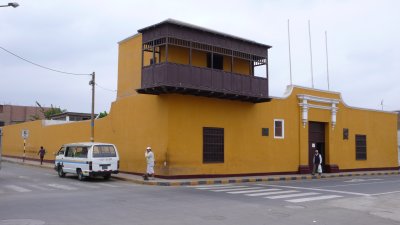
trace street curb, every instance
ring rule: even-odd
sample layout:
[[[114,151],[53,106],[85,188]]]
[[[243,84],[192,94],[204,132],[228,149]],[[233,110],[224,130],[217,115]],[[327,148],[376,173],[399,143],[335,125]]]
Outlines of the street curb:
[[[301,180],[322,179],[332,178],[347,177],[371,176],[382,175],[400,175],[400,171],[379,172],[373,171],[375,172],[362,172],[343,174],[330,174],[318,176],[308,175],[304,175],[284,177],[277,177],[255,178],[236,178],[238,179],[233,178],[216,180],[207,180],[207,179],[195,181],[148,181],[118,177],[112,177],[119,180],[131,182],[144,185],[163,186],[191,186],[202,185],[225,184],[252,183],[261,182],[287,181]]]
[[[113,179],[115,179],[129,182],[143,185],[158,186],[190,186],[203,185],[226,184],[251,183],[262,182],[289,181],[301,180],[324,179],[330,178],[349,177],[369,176],[386,175],[400,175],[400,171],[396,171],[386,171],[356,172],[343,173],[331,174],[324,174],[320,176],[312,175],[297,175],[265,177],[243,178],[230,178],[214,179],[216,178],[208,179],[202,179],[194,181],[187,180],[181,181],[145,181],[141,179],[136,179],[116,176],[112,176]],[[53,166],[42,165],[38,165],[10,160],[4,157],[2,160],[8,162],[16,164],[38,167],[43,168],[53,169]]]

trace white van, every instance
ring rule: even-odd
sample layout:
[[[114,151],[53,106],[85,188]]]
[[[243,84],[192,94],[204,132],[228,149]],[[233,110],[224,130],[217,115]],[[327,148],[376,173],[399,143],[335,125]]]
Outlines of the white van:
[[[72,143],[63,145],[56,155],[55,162],[55,169],[58,173],[59,177],[64,177],[66,173],[77,174],[79,180],[83,180],[87,177],[101,176],[108,180],[112,174],[117,174],[119,171],[119,157],[117,149],[114,144],[105,143],[87,142],[85,143]]]

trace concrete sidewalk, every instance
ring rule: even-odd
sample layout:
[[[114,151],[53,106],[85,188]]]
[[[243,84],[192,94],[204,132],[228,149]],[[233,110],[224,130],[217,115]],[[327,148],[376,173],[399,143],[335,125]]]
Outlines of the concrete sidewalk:
[[[155,178],[154,180],[144,181],[142,176],[131,174],[125,173],[113,174],[112,178],[145,185],[172,186],[186,186],[193,185],[216,184],[238,183],[255,182],[283,181],[295,180],[316,179],[328,178],[343,177],[363,176],[382,175],[400,175],[400,170],[384,170],[382,171],[370,171],[348,172],[334,173],[324,174],[321,176],[315,176],[308,174],[277,175],[255,176],[231,177],[218,178],[180,179],[167,179]],[[18,158],[4,157],[3,155],[2,160],[4,161],[24,165],[33,166],[51,169],[54,170],[54,164],[48,163],[44,163],[41,166],[39,161],[25,160],[25,162]]]

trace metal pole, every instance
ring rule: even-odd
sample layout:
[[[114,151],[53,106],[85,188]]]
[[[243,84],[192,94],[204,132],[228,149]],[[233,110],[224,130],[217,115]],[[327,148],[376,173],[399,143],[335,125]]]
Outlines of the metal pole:
[[[326,60],[327,74],[327,78],[328,90],[330,90],[329,74],[328,54],[327,38],[327,31],[325,31],[325,36],[326,52]]]
[[[310,53],[310,57],[311,61],[310,59],[311,71],[311,76],[312,88],[314,88],[313,75],[313,71],[312,56],[312,52],[311,37],[310,21],[309,19],[308,21],[308,25],[309,35],[309,39]]]
[[[23,154],[23,163],[25,161],[26,153],[26,140],[24,137],[24,141]]]
[[[89,83],[91,86],[92,84],[92,98],[91,115],[91,134],[90,141],[93,142],[94,142],[94,113],[95,97],[95,72],[94,72],[90,75],[92,75],[92,79]]]
[[[291,58],[291,51],[290,38],[290,34],[289,19],[288,22],[288,39],[289,55],[289,60],[290,76],[290,83],[292,86],[292,73]]]

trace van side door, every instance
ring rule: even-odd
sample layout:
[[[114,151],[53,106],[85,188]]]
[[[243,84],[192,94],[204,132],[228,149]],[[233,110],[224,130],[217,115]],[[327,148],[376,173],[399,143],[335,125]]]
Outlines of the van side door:
[[[64,172],[74,173],[75,171],[74,164],[73,160],[74,161],[75,148],[71,146],[68,146],[66,149],[66,150],[63,162],[64,165],[63,170],[64,168]]]

